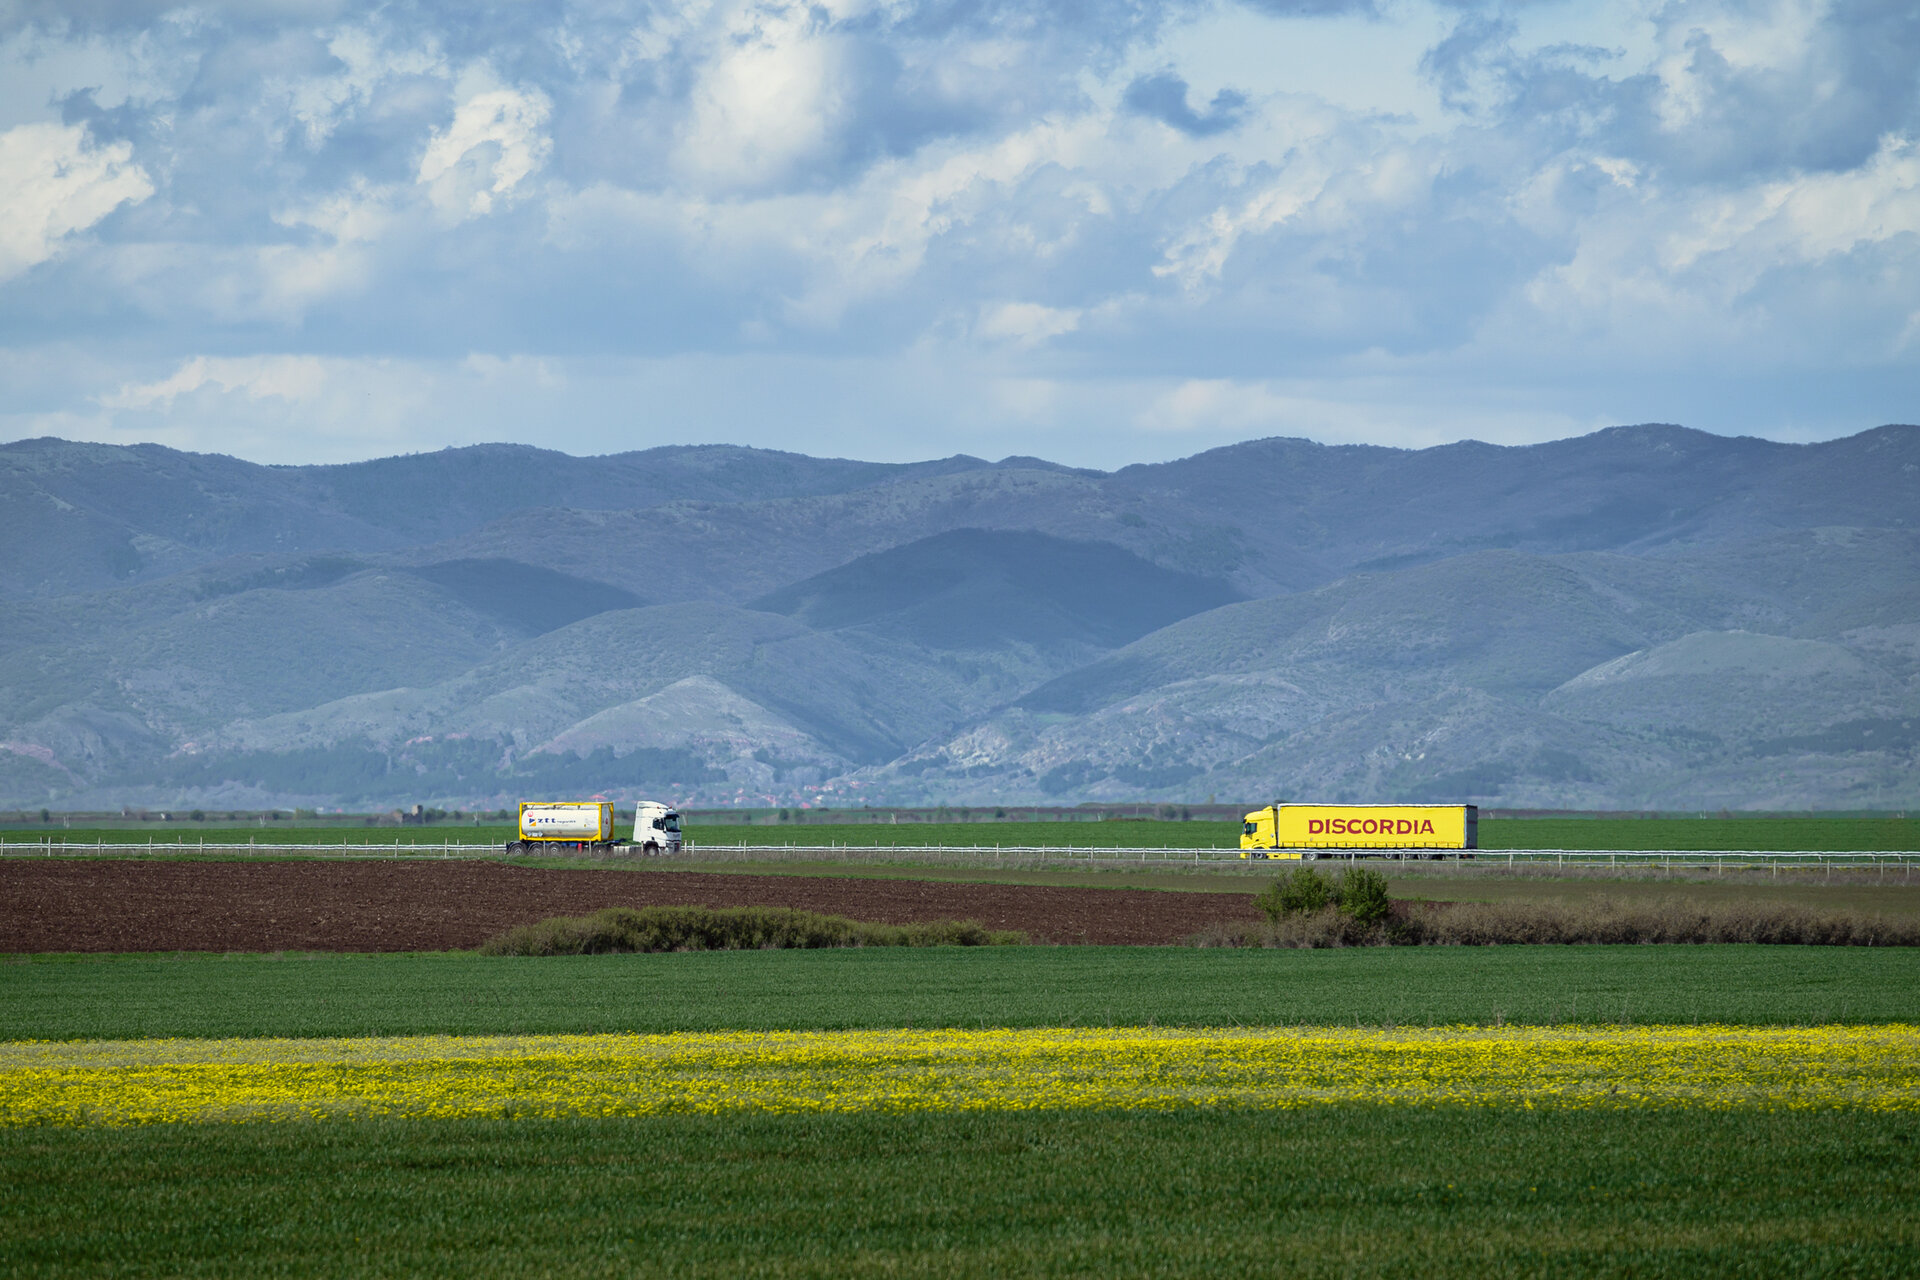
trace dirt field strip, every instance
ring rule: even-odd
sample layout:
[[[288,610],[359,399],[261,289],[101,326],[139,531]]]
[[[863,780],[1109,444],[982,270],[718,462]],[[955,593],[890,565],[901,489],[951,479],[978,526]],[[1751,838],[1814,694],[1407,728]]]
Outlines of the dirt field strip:
[[[1180,893],[1144,890],[653,871],[552,870],[467,862],[399,861],[380,863],[239,862],[130,862],[48,859],[0,863],[0,952],[279,951],[426,951],[470,948],[512,926],[614,906],[688,905],[793,907],[888,924],[970,918],[992,929],[1022,930],[1036,942],[1155,945],[1176,943],[1214,924],[1259,920],[1250,893]]]

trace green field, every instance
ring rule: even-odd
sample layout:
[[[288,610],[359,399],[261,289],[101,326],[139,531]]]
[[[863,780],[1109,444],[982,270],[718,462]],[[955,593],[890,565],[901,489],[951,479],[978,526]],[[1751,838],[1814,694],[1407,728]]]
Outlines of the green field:
[[[1516,818],[1484,820],[1480,825],[1480,843],[1484,849],[1653,850],[1700,851],[1726,850],[1803,851],[1920,851],[1920,819],[1903,816],[1858,817],[1785,815],[1756,817],[1650,818]]]
[[[999,1275],[1848,1276],[1912,1275],[1920,1252],[1920,1124],[1910,1115],[1459,1112],[1348,1108],[1320,1111],[685,1118],[611,1121],[386,1122],[64,1131],[0,1129],[0,1274],[207,1276]]]
[[[1509,1275],[1909,1275],[1920,1255],[1920,1120],[1913,1113],[1468,1110],[1359,1106],[1302,1109],[782,1115],[580,1120],[357,1121],[59,1129],[0,1126],[0,1275],[306,1276],[891,1275]],[[1920,1021],[1920,951],[1743,947],[1517,948],[1290,952],[1044,948],[709,953],[533,959],[446,955],[46,957],[0,964],[0,1039],[38,1038],[1084,1024]]]
[[[819,845],[836,844],[859,848],[891,846],[1027,847],[1217,849],[1238,848],[1239,824],[1217,822],[1130,819],[1111,821],[1034,822],[1009,821],[890,824],[837,824],[810,820],[803,825],[688,825],[688,836],[705,845]]]
[[[492,959],[468,954],[121,957],[49,958],[0,966],[0,1039],[274,1036],[312,1037],[421,1032],[569,1032],[1080,1025],[1204,1025],[1633,1022],[1783,1023],[1920,1021],[1920,949],[1699,946],[1689,947],[1442,948],[1275,951],[1116,947],[877,949]]]
[[[1715,817],[1565,817],[1484,819],[1479,826],[1482,849],[1653,850],[1920,851],[1920,818],[1897,815],[1771,815]],[[1131,819],[1113,821],[837,823],[809,819],[805,822],[747,825],[689,824],[688,838],[704,846],[840,845],[865,849],[890,845],[964,847],[1237,849],[1239,830],[1236,823]],[[510,826],[442,824],[420,827],[193,824],[174,823],[66,828],[58,824],[26,825],[0,831],[0,841],[22,843],[53,840],[153,843],[161,845],[238,844],[360,844],[429,845],[475,843],[504,845],[515,834]]]
[[[1920,1117],[1914,1113],[1513,1110],[1338,1105],[1304,1109],[779,1115],[580,1120],[383,1120],[56,1129],[0,1124],[0,1276],[1200,1275],[1641,1276],[1909,1275],[1920,1271]],[[1266,951],[1068,947],[705,953],[517,959],[466,954],[53,956],[0,959],[0,1040],[970,1026],[1920,1022],[1920,949],[1702,946]],[[1501,882],[1484,896],[1567,891],[1566,883]],[[1407,881],[1402,891],[1441,893],[1441,882]],[[1479,897],[1489,881],[1446,886]]]

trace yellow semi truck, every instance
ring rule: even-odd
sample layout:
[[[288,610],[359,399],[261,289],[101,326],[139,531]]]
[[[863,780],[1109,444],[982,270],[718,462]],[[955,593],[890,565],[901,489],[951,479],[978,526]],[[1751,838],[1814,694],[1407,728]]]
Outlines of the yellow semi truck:
[[[1316,859],[1322,856],[1353,857],[1468,857],[1477,847],[1478,808],[1474,805],[1324,805],[1279,803],[1245,814],[1240,844],[1241,858]]]

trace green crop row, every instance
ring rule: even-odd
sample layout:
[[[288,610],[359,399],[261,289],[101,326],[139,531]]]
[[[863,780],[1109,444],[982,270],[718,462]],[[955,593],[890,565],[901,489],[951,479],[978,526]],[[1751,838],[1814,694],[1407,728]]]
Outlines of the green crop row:
[[[137,956],[49,958],[0,966],[0,1039],[396,1035],[416,1033],[555,1032],[1085,1025],[1209,1025],[1625,1022],[1781,1024],[1920,1021],[1920,948],[1570,946],[1490,948],[1397,948],[1296,951],[1100,947],[873,949],[517,958],[440,955]]]
[[[1913,1117],[1854,1113],[1518,1112],[1359,1107],[1293,1112],[1232,1111],[694,1117],[560,1122],[504,1121],[161,1126],[121,1130],[0,1129],[0,1275],[254,1276],[955,1275],[1346,1275],[1771,1276],[1911,1274],[1920,1240],[1920,1125]]]

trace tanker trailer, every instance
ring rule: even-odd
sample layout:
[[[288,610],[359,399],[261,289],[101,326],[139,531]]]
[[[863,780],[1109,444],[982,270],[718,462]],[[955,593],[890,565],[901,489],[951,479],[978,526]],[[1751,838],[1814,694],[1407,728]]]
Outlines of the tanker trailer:
[[[505,846],[508,853],[532,852],[542,848],[610,849],[625,844],[626,840],[614,838],[614,807],[611,802],[522,802],[519,806],[518,838]]]

